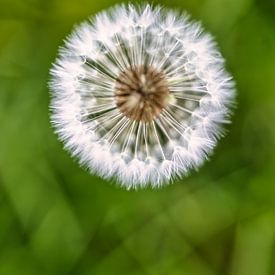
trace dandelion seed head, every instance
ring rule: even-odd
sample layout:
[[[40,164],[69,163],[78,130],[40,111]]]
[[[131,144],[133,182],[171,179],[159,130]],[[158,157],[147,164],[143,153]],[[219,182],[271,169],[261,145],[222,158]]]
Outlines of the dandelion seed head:
[[[75,28],[71,35],[67,38],[51,71],[52,79],[50,84],[52,92],[51,108],[52,112],[51,120],[60,138],[72,155],[77,157],[82,165],[87,166],[91,171],[107,179],[114,178],[127,189],[148,186],[158,187],[174,179],[188,174],[190,170],[199,168],[212,152],[218,140],[223,134],[222,125],[229,122],[230,109],[234,100],[234,83],[230,75],[224,70],[224,61],[211,35],[204,32],[200,24],[191,22],[188,15],[163,8],[146,5],[137,6],[131,5],[118,5],[93,17]]]

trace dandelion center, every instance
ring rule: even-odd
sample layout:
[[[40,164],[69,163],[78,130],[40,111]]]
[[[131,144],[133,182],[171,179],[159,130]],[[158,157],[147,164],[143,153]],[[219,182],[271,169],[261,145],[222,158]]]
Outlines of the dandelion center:
[[[169,101],[170,94],[166,77],[164,73],[155,69],[151,66],[148,67],[144,66],[140,66],[128,69],[122,72],[117,79],[115,92],[116,104],[119,109],[124,115],[132,120],[147,122],[151,121],[160,114],[162,110],[166,107]]]

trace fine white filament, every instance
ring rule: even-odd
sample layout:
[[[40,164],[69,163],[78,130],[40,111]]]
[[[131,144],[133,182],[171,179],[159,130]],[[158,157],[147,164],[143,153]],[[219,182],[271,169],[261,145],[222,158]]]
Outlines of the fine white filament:
[[[190,21],[188,15],[149,5],[138,6],[130,5],[119,5],[99,14],[77,27],[67,39],[51,71],[52,79],[50,84],[52,91],[51,109],[52,113],[51,119],[60,138],[73,156],[77,156],[81,163],[89,168],[92,173],[96,173],[105,178],[115,178],[119,183],[127,188],[136,188],[151,184],[154,188],[186,174],[192,169],[198,168],[212,151],[222,133],[222,124],[229,122],[230,108],[234,99],[234,84],[230,75],[224,70],[224,60],[218,51],[211,35],[204,33],[200,25]],[[140,66],[151,69],[152,73],[158,72],[162,79],[158,85],[164,88],[162,100],[155,112],[151,112],[154,106],[148,107],[148,115],[143,117],[138,113],[145,105],[138,100],[143,95],[134,94],[132,86],[133,74],[139,71]],[[126,107],[130,107],[127,112],[118,107],[118,83],[123,74],[128,76],[126,93],[122,95]],[[144,88],[149,83],[151,91],[158,97],[158,87],[155,91],[157,77],[150,82],[150,74],[146,80],[142,73],[138,76]]]

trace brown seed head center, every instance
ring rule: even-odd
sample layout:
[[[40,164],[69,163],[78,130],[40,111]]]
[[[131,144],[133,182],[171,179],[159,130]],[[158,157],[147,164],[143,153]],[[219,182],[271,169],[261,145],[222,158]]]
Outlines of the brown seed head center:
[[[134,68],[130,68],[120,74],[116,82],[115,96],[117,108],[127,117],[133,120],[147,122],[151,121],[161,113],[162,109],[166,107],[168,103],[170,93],[168,88],[168,84],[164,73],[156,70],[152,67],[139,66]]]

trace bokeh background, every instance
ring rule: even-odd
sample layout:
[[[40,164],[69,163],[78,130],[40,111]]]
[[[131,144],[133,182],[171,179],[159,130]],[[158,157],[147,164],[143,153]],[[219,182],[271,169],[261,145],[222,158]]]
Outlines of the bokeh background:
[[[194,19],[201,20],[207,30],[213,33],[227,62],[227,68],[236,80],[238,92],[238,105],[227,135],[219,144],[209,162],[198,172],[169,186],[156,190],[127,191],[86,172],[65,151],[50,127],[48,106],[50,97],[47,85],[51,64],[55,58],[58,47],[74,25],[89,16],[118,2],[111,0],[0,0],[0,226],[0,275],[52,275],[75,274],[110,275],[114,274],[179,275],[260,275],[275,274],[275,2],[270,0],[171,0],[154,2],[190,12]]]

